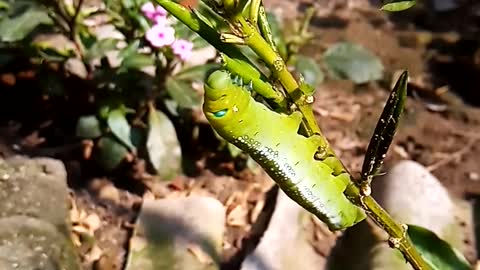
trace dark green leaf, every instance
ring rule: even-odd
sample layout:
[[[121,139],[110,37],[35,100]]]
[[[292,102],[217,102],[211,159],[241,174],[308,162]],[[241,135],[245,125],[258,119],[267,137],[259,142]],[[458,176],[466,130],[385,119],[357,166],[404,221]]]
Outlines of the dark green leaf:
[[[416,4],[416,1],[414,0],[391,0],[389,1],[384,1],[388,3],[384,3],[381,9],[385,11],[394,12],[402,11],[408,9],[412,7]]]
[[[111,111],[110,110],[107,121],[109,127],[114,135],[131,150],[136,150],[131,141],[131,129],[129,124],[125,116],[125,110],[121,109],[116,109]]]
[[[300,55],[295,56],[295,70],[301,74],[304,78],[304,82],[316,88],[319,84],[323,82],[324,78],[324,74],[316,62],[313,58]]]
[[[124,58],[128,57],[133,54],[137,52],[140,44],[140,40],[134,40],[134,41],[130,43],[127,47],[123,48],[119,53],[119,57],[123,59]]]
[[[23,39],[32,32],[35,28],[41,24],[51,24],[52,22],[46,11],[42,10],[38,8],[31,8],[24,12],[14,17],[8,17],[0,20],[0,41],[9,42],[19,41]]]
[[[131,134],[130,138],[132,143],[137,149],[143,147],[145,143],[145,129],[137,127],[132,127],[131,130]]]
[[[197,91],[192,88],[191,84],[184,81],[175,80],[174,78],[168,78],[166,82],[166,89],[172,99],[176,101],[180,107],[185,108],[192,108],[199,107],[201,102],[201,98]]]
[[[112,170],[119,166],[124,159],[128,153],[127,149],[123,144],[119,142],[113,137],[107,136],[108,137],[103,137],[98,141],[93,157],[96,162],[103,168],[108,171]]]
[[[101,58],[105,56],[107,52],[115,50],[118,42],[119,42],[119,40],[110,38],[105,38],[107,39],[102,39],[97,41],[90,47],[86,53],[86,58],[90,61],[97,58]]]
[[[52,62],[61,62],[66,60],[73,55],[70,51],[61,51],[57,50],[54,48],[44,48],[38,47],[38,55],[44,60]]]
[[[15,58],[16,57],[12,54],[5,52],[6,53],[0,52],[0,68],[1,68],[6,65],[12,62]]]
[[[77,122],[76,131],[76,136],[80,138],[89,139],[100,137],[102,133],[99,121],[95,115],[87,115],[79,118]]]
[[[197,81],[204,81],[205,78],[207,73],[211,70],[220,68],[220,64],[212,63],[208,63],[210,64],[198,65],[181,70],[180,72],[174,75],[174,79],[176,80]]]
[[[65,85],[63,79],[60,74],[46,71],[47,72],[42,72],[40,78],[39,83],[40,89],[41,87],[45,94],[55,96],[63,96],[64,94],[64,89]]]
[[[422,227],[414,225],[408,225],[408,234],[414,245],[419,251],[432,268],[434,270],[470,270],[472,268],[460,252],[443,240],[439,238],[436,234]]]
[[[216,12],[212,9],[212,5],[211,4],[207,4],[204,0],[202,0],[198,2],[198,6],[195,10],[197,11],[196,14],[201,20],[205,22],[212,27],[218,30],[222,30],[229,29],[229,27],[224,18],[223,18]]]
[[[121,63],[120,69],[121,71],[125,71],[131,69],[140,69],[149,66],[153,66],[154,64],[154,59],[149,55],[141,54],[136,52],[132,54],[131,54],[123,59]]]
[[[161,112],[151,108],[149,112],[148,121],[149,131],[147,141],[147,149],[150,162],[160,177],[165,180],[170,180],[181,172],[181,151],[180,146],[175,129],[169,118]]]
[[[381,79],[383,74],[383,66],[379,58],[374,55],[363,47],[359,45],[350,43],[338,43],[329,48],[323,56],[326,66],[335,79],[348,79],[358,84],[367,83],[367,82]]]
[[[177,117],[179,116],[178,107],[178,103],[176,101],[169,99],[164,99],[164,104],[168,112],[173,116]]]
[[[363,181],[370,181],[373,176],[377,173],[381,166],[397,129],[401,115],[402,114],[407,94],[408,72],[404,71],[397,81],[391,93],[378,122],[368,147],[363,164],[361,176]]]
[[[108,119],[109,114],[112,108],[111,108],[110,104],[105,104],[101,106],[98,111],[98,117],[104,121]]]
[[[32,40],[31,45],[37,49],[40,56],[44,59],[48,61],[55,59],[55,58],[60,59],[59,61],[65,60],[71,57],[75,57],[75,45],[68,38],[61,34],[55,33],[44,33],[36,35],[34,39]]]
[[[134,0],[121,0],[122,6],[126,9],[130,9],[134,7],[135,5],[135,4]]]

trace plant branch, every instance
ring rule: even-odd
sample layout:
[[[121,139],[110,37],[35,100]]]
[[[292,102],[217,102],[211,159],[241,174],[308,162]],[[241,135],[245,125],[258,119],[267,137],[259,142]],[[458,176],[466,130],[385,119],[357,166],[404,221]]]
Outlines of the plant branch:
[[[252,23],[244,18],[242,14],[233,14],[227,19],[233,28],[232,31],[244,40],[244,44],[251,48],[266,64],[270,69],[275,77],[282,85],[290,98],[303,115],[302,127],[307,135],[311,136],[315,134],[322,136],[323,140],[323,147],[327,148],[328,153],[334,155],[333,149],[328,144],[327,140],[322,134],[314,116],[311,106],[313,101],[311,97],[302,92],[302,85],[298,83],[294,77],[289,71],[283,59],[269,43],[265,40]],[[372,219],[389,234],[391,246],[398,249],[416,270],[426,270],[431,268],[419,253],[409,238],[403,225],[398,223],[368,194],[362,193],[356,182],[351,181],[344,192],[347,198],[357,205],[363,208]],[[237,57],[244,60],[243,55],[233,54],[233,52],[237,52],[239,49],[231,44],[225,44],[220,40],[218,32],[196,17],[191,12],[169,0],[155,0],[164,8],[213,45],[216,49],[225,54],[229,57],[227,61],[238,61]],[[338,164],[334,164],[334,170],[340,169],[346,171],[343,165],[338,160]],[[246,61],[238,65],[244,68],[252,63]],[[245,69],[240,71],[240,75],[246,73]],[[260,72],[252,67],[255,72]]]
[[[251,81],[256,91],[261,95],[266,98],[269,103],[274,107],[279,108],[284,108],[287,103],[284,96],[279,92],[274,89],[272,85],[268,83],[266,77],[255,66],[237,47],[232,44],[227,44],[222,41],[218,32],[193,12],[171,0],[157,0],[155,1],[188,27],[199,35],[219,51],[223,53],[222,56],[226,68],[235,74],[243,77],[245,81],[249,82]]]
[[[268,43],[251,23],[247,21],[241,16],[236,16],[230,20],[232,24],[239,27],[245,41],[245,45],[249,46],[266,64],[270,69],[274,75],[279,81],[298,108],[302,113],[304,117],[304,127],[308,134],[322,134],[317,124],[308,98],[304,96],[299,87],[299,85],[291,73],[288,71],[287,66],[282,58]]]
[[[324,140],[324,145],[328,147],[327,151],[333,154],[333,150],[328,144],[327,140],[322,134],[315,118],[310,104],[306,102],[307,98],[299,88],[299,85],[293,76],[288,70],[285,63],[277,52],[270,47],[253,25],[240,16],[236,16],[230,23],[239,26],[245,40],[245,44],[251,48],[270,68],[284,87],[287,92],[304,116],[303,124],[308,135],[319,134]],[[398,249],[412,265],[415,269],[422,270],[430,269],[429,265],[425,262],[423,258],[416,249],[406,233],[406,229],[398,223],[370,196],[364,196],[354,182],[352,182],[344,192],[345,195],[358,205],[362,207],[373,220],[389,234],[391,240],[396,243],[393,247]]]
[[[351,183],[344,192],[347,198],[353,198],[353,202],[362,207],[370,218],[374,220],[376,224],[389,234],[389,240],[391,243],[396,241],[396,245],[390,246],[399,250],[410,264],[417,270],[427,270],[432,269],[417,250],[406,233],[406,228],[394,220],[387,211],[380,206],[373,197],[362,195],[359,188],[355,184]]]
[[[77,34],[77,20],[81,10],[84,0],[78,0],[78,4],[75,8],[74,13],[69,23],[71,32],[70,31],[70,36],[72,40],[74,40]]]

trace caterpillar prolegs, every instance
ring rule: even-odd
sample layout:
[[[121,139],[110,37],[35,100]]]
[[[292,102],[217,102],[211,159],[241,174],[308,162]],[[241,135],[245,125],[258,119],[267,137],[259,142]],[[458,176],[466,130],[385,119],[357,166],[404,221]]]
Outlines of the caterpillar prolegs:
[[[350,181],[348,172],[336,173],[330,162],[333,157],[324,158],[319,160],[314,158],[323,142],[322,138],[318,134],[307,138],[297,133],[303,115],[298,111],[288,115],[275,112],[253,99],[249,91],[243,87],[234,83],[229,73],[223,70],[217,70],[210,75],[205,83],[205,100],[203,106],[204,113],[212,126],[223,138],[249,154],[256,162],[260,164],[269,175],[289,197],[311,212],[328,225],[331,230],[339,230],[352,226],[365,218],[365,213],[347,199],[343,192]]]

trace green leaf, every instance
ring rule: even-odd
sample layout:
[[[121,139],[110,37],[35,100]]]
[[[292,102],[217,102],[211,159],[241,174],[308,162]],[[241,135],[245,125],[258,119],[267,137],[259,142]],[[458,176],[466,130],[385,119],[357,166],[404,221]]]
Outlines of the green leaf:
[[[212,27],[220,31],[220,30],[224,30],[229,29],[229,27],[225,19],[221,17],[218,13],[213,10],[212,8],[214,8],[211,4],[207,4],[204,0],[202,0],[198,2],[198,7],[194,10],[199,11],[195,13],[200,19]]]
[[[14,55],[7,52],[0,52],[0,68],[2,68],[8,64],[14,61],[15,60],[15,56]]]
[[[384,4],[381,9],[382,10],[390,12],[395,12],[402,11],[408,9],[412,7],[416,4],[416,1],[414,0],[391,0]]]
[[[319,84],[323,82],[324,78],[324,74],[316,62],[313,58],[300,55],[295,56],[295,70],[301,74],[304,78],[304,82],[316,88]]]
[[[208,63],[210,64],[198,65],[181,70],[181,71],[174,75],[174,79],[176,80],[197,81],[204,81],[208,72],[214,69],[218,69],[222,65],[214,63]]]
[[[118,42],[119,42],[119,40],[110,38],[105,38],[107,39],[102,39],[95,42],[91,46],[86,53],[85,57],[90,61],[97,58],[101,58],[105,56],[107,52],[115,50]]]
[[[106,136],[101,138],[97,143],[95,151],[93,157],[96,162],[103,168],[108,171],[113,170],[119,166],[124,159],[128,153],[128,149],[114,138],[110,136]]]
[[[125,109],[116,109],[111,111],[110,110],[107,121],[109,127],[114,135],[131,150],[136,150],[131,141],[131,128],[125,116]]]
[[[147,140],[147,149],[150,161],[153,167],[161,178],[165,180],[170,180],[181,172],[181,151],[180,146],[175,129],[169,118],[163,113],[156,110],[151,106],[148,117],[148,126],[149,128]]]
[[[131,69],[136,69],[138,70],[147,66],[153,66],[154,64],[154,59],[149,55],[141,54],[136,52],[132,54],[131,54],[122,60],[120,68],[120,71],[125,71]]]
[[[0,41],[9,42],[13,42],[21,40],[28,36],[36,27],[42,24],[52,24],[52,22],[47,13],[47,12],[38,8],[31,8],[26,11],[18,15],[13,17],[9,17],[5,18],[0,21]]]
[[[0,10],[7,9],[11,6],[10,5],[9,2],[5,0],[1,0],[0,3]]]
[[[134,41],[130,43],[127,47],[123,48],[119,53],[119,57],[123,59],[124,58],[128,57],[133,54],[137,52],[140,44],[140,40],[134,40]]]
[[[166,89],[171,98],[177,102],[179,107],[186,108],[194,108],[199,107],[201,102],[201,98],[197,91],[192,88],[191,84],[184,81],[175,80],[174,78],[168,78],[166,82]]]
[[[63,96],[65,91],[64,90],[65,84],[63,79],[59,73],[57,73],[50,71],[44,71],[40,73],[40,78],[38,83],[40,88],[44,91],[45,94],[55,96]]]
[[[397,81],[388,99],[375,129],[374,133],[368,146],[362,168],[362,181],[370,181],[370,178],[377,174],[381,166],[398,127],[399,121],[403,111],[407,95],[408,72],[404,71]]]
[[[422,227],[414,225],[408,225],[408,234],[414,245],[416,247],[433,270],[468,270],[472,269],[468,262],[459,251],[443,240],[439,238],[436,234]]]
[[[133,0],[121,0],[122,6],[126,9],[130,9],[134,7],[135,5],[135,1]]]
[[[366,83],[367,82],[381,79],[383,74],[383,66],[379,58],[375,56],[370,52],[360,45],[349,43],[338,43],[329,48],[324,54],[323,58],[328,69],[335,79],[348,79],[353,81],[358,84]]]
[[[91,139],[99,137],[103,134],[102,133],[99,120],[98,119],[95,115],[85,115],[87,116],[82,116],[78,119],[76,129],[76,136],[80,138]]]
[[[144,128],[136,127],[132,127],[131,130],[131,134],[130,138],[132,143],[137,149],[143,147],[145,143],[145,130]]]

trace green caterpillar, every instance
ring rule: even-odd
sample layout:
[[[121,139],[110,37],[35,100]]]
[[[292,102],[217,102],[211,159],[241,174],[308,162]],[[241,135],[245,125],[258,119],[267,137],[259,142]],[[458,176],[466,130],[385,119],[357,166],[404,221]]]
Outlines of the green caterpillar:
[[[297,133],[303,115],[297,111],[289,115],[274,112],[261,103],[255,101],[248,90],[234,83],[229,73],[223,70],[217,70],[210,75],[205,83],[205,100],[203,106],[204,113],[214,129],[225,139],[251,155],[254,160],[259,163],[287,195],[303,207],[313,213],[328,225],[331,230],[338,230],[352,226],[365,218],[364,212],[349,201],[343,193],[350,180],[348,175],[344,170],[340,173],[330,164],[338,164],[336,158],[332,156],[325,157],[318,160],[313,158],[324,143],[320,136],[315,135],[308,138]]]

